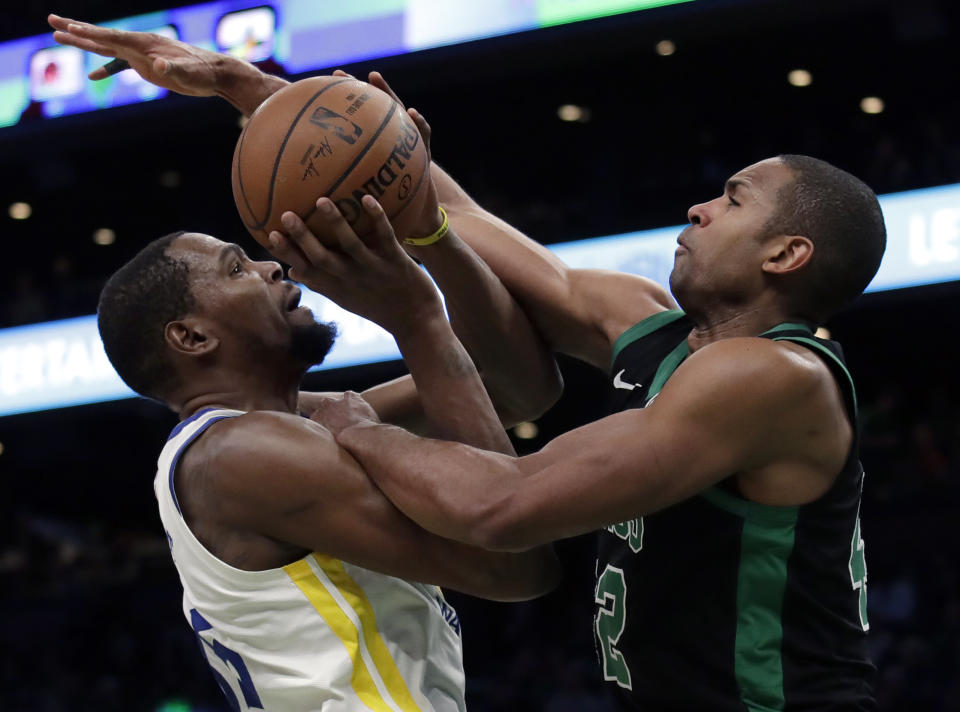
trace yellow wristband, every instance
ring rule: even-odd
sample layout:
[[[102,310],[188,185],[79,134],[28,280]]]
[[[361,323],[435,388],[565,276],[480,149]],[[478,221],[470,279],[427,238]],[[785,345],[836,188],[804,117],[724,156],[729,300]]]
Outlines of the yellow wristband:
[[[420,238],[405,238],[404,241],[407,244],[417,246],[425,246],[430,245],[442,239],[447,233],[449,229],[449,222],[447,214],[442,206],[438,206],[443,219],[440,228],[434,233],[426,237]]]

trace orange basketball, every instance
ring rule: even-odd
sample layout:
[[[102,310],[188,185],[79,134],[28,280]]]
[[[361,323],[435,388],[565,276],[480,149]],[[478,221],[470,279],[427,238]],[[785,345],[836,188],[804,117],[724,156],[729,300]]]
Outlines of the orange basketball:
[[[297,214],[312,228],[316,200],[323,195],[332,199],[359,235],[370,229],[359,201],[365,193],[376,197],[391,220],[415,211],[417,201],[427,193],[423,185],[427,172],[427,151],[413,122],[399,104],[381,90],[355,79],[321,75],[292,83],[267,99],[251,116],[237,142],[232,165],[232,184],[235,201],[244,224],[259,243],[269,248],[268,236],[271,230],[282,230],[280,216],[288,210]]]

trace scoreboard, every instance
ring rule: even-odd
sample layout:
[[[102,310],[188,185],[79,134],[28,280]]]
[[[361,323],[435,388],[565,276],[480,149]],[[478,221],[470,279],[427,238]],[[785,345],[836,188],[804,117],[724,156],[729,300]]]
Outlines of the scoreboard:
[[[220,0],[100,23],[107,27],[159,33],[210,50],[229,53],[252,62],[271,62],[271,72],[292,75],[372,59],[672,4],[699,2],[703,0],[472,0],[463,3],[446,0],[355,0],[339,3],[304,0]],[[0,43],[0,127],[162,98],[167,92],[142,80],[132,69],[97,82],[90,82],[85,75],[108,60],[81,50],[55,44],[51,33]]]

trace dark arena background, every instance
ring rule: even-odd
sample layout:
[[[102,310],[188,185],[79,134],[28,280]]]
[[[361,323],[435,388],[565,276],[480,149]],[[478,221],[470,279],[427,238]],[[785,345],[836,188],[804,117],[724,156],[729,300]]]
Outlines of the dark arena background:
[[[698,0],[344,65],[357,76],[379,68],[406,102],[420,109],[432,123],[434,156],[480,203],[545,244],[682,224],[689,206],[720,194],[725,178],[751,162],[780,153],[809,153],[849,170],[882,194],[960,183],[960,102],[957,98],[960,4],[949,0]],[[224,701],[180,612],[180,588],[157,516],[152,484],[157,454],[176,418],[161,407],[137,398],[0,416],[0,709],[13,712],[226,710]],[[958,282],[941,282],[870,293],[824,326],[843,344],[858,388],[863,420],[862,458],[867,475],[861,515],[868,563],[872,654],[879,671],[876,693],[881,710],[960,711],[960,416],[956,330],[960,304]],[[241,225],[230,191],[230,159],[240,130],[237,112],[218,99],[168,98],[48,119],[26,112],[16,124],[0,128],[0,196],[5,278],[0,283],[0,329],[92,314],[107,275],[152,238],[184,227],[242,243],[251,254],[263,254]],[[567,571],[561,588],[538,602],[498,605],[450,593],[463,625],[469,708],[473,711],[590,712],[612,709],[601,693],[592,636],[593,554],[590,536],[557,543]],[[170,8],[186,3],[19,0],[0,8],[0,42],[45,33],[48,11],[97,23]],[[601,413],[604,375],[564,358],[565,395],[535,426],[512,432],[518,451],[528,452]],[[322,390],[360,389],[403,373],[402,362],[392,361],[310,373],[306,386]],[[960,202],[939,208],[939,254],[948,262],[960,250]]]

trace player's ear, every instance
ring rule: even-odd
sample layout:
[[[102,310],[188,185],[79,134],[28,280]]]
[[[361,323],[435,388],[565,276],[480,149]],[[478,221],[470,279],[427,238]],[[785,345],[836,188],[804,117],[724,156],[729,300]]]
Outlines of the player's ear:
[[[804,236],[796,235],[781,235],[773,238],[765,244],[766,254],[762,267],[763,271],[772,274],[787,274],[795,272],[809,264],[814,252],[814,246],[812,240]]]
[[[166,343],[175,351],[183,355],[198,357],[212,353],[219,345],[219,339],[210,331],[202,320],[190,317],[170,322],[166,325],[164,334]]]

